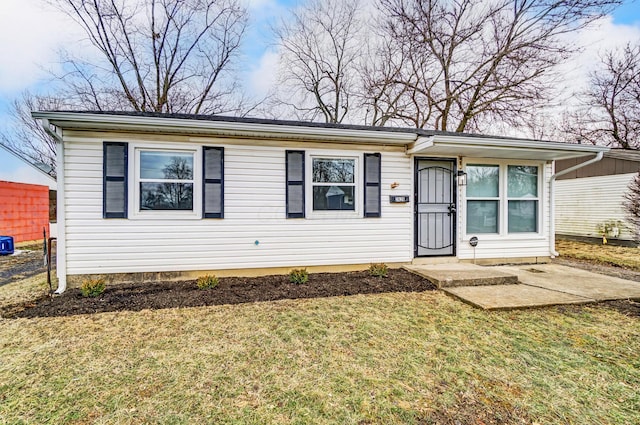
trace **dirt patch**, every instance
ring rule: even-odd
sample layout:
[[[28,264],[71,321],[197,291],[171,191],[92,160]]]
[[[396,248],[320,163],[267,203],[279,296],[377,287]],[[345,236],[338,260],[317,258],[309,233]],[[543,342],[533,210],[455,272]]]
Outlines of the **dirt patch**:
[[[602,306],[608,308],[616,310],[621,313],[627,316],[639,318],[640,320],[640,302],[632,300],[616,300],[602,303]]]
[[[42,246],[38,245],[16,250],[16,254],[4,256],[0,256],[0,286],[16,281],[24,279],[46,271],[45,265],[44,267]],[[55,247],[52,253],[52,264],[55,265]]]
[[[244,303],[288,299],[325,297],[392,292],[415,292],[437,289],[428,280],[401,269],[390,270],[386,278],[373,277],[367,271],[342,273],[324,273],[310,274],[308,283],[298,285],[290,283],[287,275],[279,275],[249,278],[221,278],[218,286],[212,289],[202,290],[198,289],[194,281],[141,283],[111,286],[107,288],[103,294],[94,298],[84,298],[78,289],[72,289],[63,295],[52,299],[44,297],[29,303],[3,307],[0,311],[3,317],[41,317],[64,316],[91,313],[121,311],[139,311],[145,309],[155,309]]]

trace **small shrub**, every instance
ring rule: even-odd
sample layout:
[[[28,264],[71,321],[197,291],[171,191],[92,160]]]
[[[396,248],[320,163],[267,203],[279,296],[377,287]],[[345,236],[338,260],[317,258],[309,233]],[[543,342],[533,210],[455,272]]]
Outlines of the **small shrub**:
[[[88,278],[90,279],[85,279],[82,283],[80,288],[81,292],[84,297],[95,297],[100,295],[104,292],[105,288],[105,282],[103,278]]]
[[[201,289],[211,289],[215,287],[219,284],[219,279],[214,275],[206,275],[198,277],[198,278],[196,282],[198,288]]]
[[[294,269],[290,271],[289,276],[289,280],[291,283],[298,284],[303,284],[307,282],[308,282],[309,277],[308,273],[306,269]]]
[[[387,277],[388,273],[388,266],[384,263],[372,263],[369,268],[369,272],[371,276],[380,277]]]

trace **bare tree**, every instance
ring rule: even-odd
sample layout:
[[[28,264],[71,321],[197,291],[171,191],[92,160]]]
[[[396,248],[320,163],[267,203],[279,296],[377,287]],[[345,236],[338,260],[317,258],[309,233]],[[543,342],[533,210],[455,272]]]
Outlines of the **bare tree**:
[[[38,110],[55,110],[64,109],[67,105],[62,99],[50,96],[36,96],[26,91],[19,99],[14,100],[11,106],[10,113],[13,122],[8,131],[3,131],[0,135],[0,143],[4,144],[31,162],[38,165],[44,165],[43,170],[55,177],[56,163],[56,142],[44,130],[40,122],[32,118],[31,111]]]
[[[640,242],[640,170],[633,178],[628,186],[628,190],[624,196],[623,206],[624,206],[628,220],[631,224],[634,239],[638,242]]]
[[[633,45],[627,44],[623,49],[608,51],[602,56],[600,69],[590,74],[589,87],[581,94],[582,102],[567,130],[576,139],[596,144],[602,144],[629,149],[640,149],[640,44]]]
[[[234,0],[49,0],[79,24],[84,30],[90,43],[95,47],[106,62],[99,62],[67,56],[63,58],[66,72],[62,78],[68,97],[76,104],[82,107],[100,110],[109,109],[127,109],[141,111],[194,113],[215,113],[227,110],[230,106],[235,89],[227,75],[236,56],[246,27],[246,11]]]
[[[281,87],[277,97],[277,103],[292,108],[297,117],[314,120],[319,118],[329,123],[339,123],[344,121],[351,109],[356,87],[356,72],[361,50],[359,34],[362,28],[358,15],[359,1],[323,0],[312,0],[292,12],[291,20],[283,20],[278,27],[274,29],[281,51]]]
[[[405,57],[403,67],[387,82],[402,87],[401,108],[397,108],[397,118],[404,123],[414,126],[456,131],[479,130],[485,122],[496,121],[520,124],[537,104],[549,98],[554,81],[554,67],[576,50],[575,46],[567,45],[565,35],[584,27],[621,2],[611,0],[379,0],[386,20],[385,30],[388,38]]]
[[[411,109],[413,103],[411,97],[407,96],[408,90],[407,86],[398,83],[405,60],[405,52],[401,49],[396,49],[394,45],[379,34],[374,40],[370,39],[367,48],[367,52],[361,59],[361,66],[358,71],[362,85],[361,90],[358,94],[361,106],[365,111],[364,119],[366,124],[377,126],[383,126],[395,119],[401,117],[406,110]]]

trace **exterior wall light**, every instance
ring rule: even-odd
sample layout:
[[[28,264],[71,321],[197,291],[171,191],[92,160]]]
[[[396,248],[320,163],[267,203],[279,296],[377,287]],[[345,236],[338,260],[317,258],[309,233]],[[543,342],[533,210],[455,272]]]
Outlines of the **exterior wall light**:
[[[467,173],[463,170],[458,170],[457,173],[457,184],[460,186],[466,186],[467,184]]]

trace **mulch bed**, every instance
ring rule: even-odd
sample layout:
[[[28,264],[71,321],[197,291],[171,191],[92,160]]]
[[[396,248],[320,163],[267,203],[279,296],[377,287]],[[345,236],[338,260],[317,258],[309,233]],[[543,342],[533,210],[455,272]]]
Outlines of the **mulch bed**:
[[[8,306],[0,310],[2,317],[48,317],[119,311],[139,311],[145,309],[156,309],[245,303],[286,299],[311,298],[394,292],[417,292],[437,289],[434,285],[425,279],[401,269],[391,269],[385,278],[371,276],[368,272],[324,273],[309,274],[309,282],[302,284],[291,284],[287,275],[278,275],[248,278],[221,278],[218,286],[212,289],[199,290],[194,281],[139,283],[108,286],[103,294],[94,298],[83,297],[78,289],[71,289],[61,296],[52,299],[45,297],[28,304]]]

